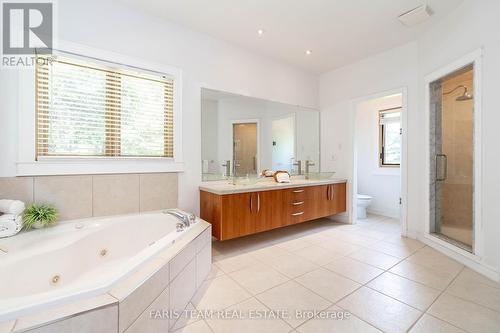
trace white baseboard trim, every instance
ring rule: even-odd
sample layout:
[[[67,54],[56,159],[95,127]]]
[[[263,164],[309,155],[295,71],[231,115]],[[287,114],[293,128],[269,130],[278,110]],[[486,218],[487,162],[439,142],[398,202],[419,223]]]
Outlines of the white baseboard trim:
[[[451,258],[471,269],[497,282],[500,282],[500,271],[493,267],[483,262],[481,258],[473,259],[468,256],[463,255],[448,248],[443,246],[438,243],[427,237],[423,233],[408,230],[407,237],[411,238],[416,239]]]
[[[371,208],[367,209],[367,213],[384,216],[387,217],[392,218],[399,219],[399,212],[388,211],[384,210],[370,209]]]

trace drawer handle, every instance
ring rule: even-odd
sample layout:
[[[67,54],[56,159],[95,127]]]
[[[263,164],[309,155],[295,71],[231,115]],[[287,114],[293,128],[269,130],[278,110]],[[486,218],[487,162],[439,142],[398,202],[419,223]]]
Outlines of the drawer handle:
[[[295,216],[299,216],[304,214],[304,212],[299,212],[297,213],[293,213],[290,215]]]
[[[304,189],[300,189],[298,190],[294,190],[291,192],[296,193],[300,193],[304,192]]]
[[[293,202],[292,205],[296,206],[304,204],[304,201],[299,201],[301,202]]]

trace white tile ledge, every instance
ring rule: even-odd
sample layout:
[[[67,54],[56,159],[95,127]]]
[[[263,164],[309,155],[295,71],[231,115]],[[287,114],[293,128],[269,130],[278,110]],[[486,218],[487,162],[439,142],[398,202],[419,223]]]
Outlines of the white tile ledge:
[[[115,306],[119,303],[116,299],[106,294],[98,296],[64,305],[49,309],[35,314],[22,317],[17,319],[13,330],[11,331],[14,333],[21,332],[55,323],[69,318],[78,316],[89,312],[106,308],[111,306]]]

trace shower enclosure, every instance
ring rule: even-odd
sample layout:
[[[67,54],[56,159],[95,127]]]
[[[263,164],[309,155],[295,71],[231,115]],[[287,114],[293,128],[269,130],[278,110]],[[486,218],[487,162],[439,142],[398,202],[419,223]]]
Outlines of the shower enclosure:
[[[430,224],[429,233],[472,253],[474,246],[474,104],[474,65],[471,64],[431,82],[429,86],[430,108],[430,156]]]

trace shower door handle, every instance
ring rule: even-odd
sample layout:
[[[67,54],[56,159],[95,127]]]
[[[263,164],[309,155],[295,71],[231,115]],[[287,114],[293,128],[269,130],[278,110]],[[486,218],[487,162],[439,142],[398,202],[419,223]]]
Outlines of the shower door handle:
[[[436,181],[445,181],[447,178],[447,156],[444,154],[437,154],[436,157]]]

